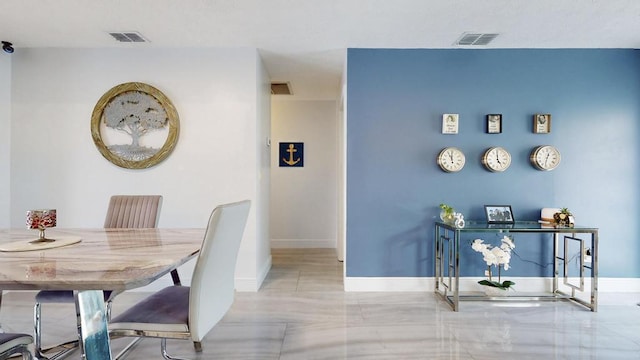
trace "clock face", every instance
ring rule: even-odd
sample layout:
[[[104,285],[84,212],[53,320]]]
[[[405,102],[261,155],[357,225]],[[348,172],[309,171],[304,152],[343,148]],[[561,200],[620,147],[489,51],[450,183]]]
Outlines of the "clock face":
[[[511,156],[509,152],[505,149],[501,147],[492,147],[487,150],[484,154],[482,160],[483,165],[490,171],[495,172],[500,172],[506,170],[510,166],[511,162]]]
[[[555,169],[559,165],[561,160],[561,156],[559,150],[553,146],[548,145],[538,146],[539,147],[534,148],[530,156],[530,160],[532,164],[536,169],[545,171],[549,171]]]
[[[440,152],[437,158],[437,162],[441,169],[446,172],[455,172],[460,171],[464,167],[465,163],[465,156],[463,152],[457,148],[453,147],[447,147]]]

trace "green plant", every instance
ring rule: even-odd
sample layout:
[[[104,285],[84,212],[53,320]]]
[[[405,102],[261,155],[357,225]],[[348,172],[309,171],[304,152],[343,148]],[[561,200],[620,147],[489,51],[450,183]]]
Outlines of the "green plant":
[[[446,204],[442,203],[439,205],[440,209],[444,212],[444,215],[448,217],[452,217],[455,211],[454,208]]]
[[[572,214],[569,209],[565,207],[566,208],[561,208],[561,210],[553,215],[555,223],[559,225],[567,226],[572,224]]]

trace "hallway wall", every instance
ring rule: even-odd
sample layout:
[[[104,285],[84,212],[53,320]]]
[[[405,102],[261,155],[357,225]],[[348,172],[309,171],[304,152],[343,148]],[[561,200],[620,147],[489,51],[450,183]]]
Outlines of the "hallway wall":
[[[273,248],[299,248],[303,247],[336,248],[337,227],[337,110],[335,101],[290,101],[274,99],[272,103],[271,172],[271,209],[270,213],[271,243]],[[279,167],[279,142],[304,142],[304,167]]]

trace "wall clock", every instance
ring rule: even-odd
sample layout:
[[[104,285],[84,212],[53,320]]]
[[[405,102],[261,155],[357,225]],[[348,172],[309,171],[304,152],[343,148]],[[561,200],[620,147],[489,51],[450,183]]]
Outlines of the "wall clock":
[[[441,169],[446,172],[457,172],[461,170],[465,164],[465,156],[463,152],[459,149],[454,147],[447,147],[442,150],[437,157],[437,162]]]
[[[556,147],[549,145],[541,145],[534,148],[530,155],[530,160],[532,164],[536,169],[544,171],[549,171],[555,169],[559,165],[561,160],[561,156],[559,151]]]
[[[511,162],[511,156],[509,152],[505,149],[501,147],[493,147],[486,150],[482,158],[482,163],[487,170],[494,172],[501,172],[506,170],[510,166]]]

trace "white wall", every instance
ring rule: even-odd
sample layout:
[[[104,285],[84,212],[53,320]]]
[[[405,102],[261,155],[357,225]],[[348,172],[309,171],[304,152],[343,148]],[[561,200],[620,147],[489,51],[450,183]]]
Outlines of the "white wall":
[[[264,65],[259,56],[257,63],[258,96],[257,103],[258,117],[259,118],[256,143],[260,161],[258,198],[260,202],[259,212],[266,215],[258,218],[258,234],[263,241],[259,242],[257,248],[257,272],[258,284],[261,284],[271,268],[270,223],[270,205],[271,159],[270,148],[267,143],[267,139],[270,139],[271,129],[271,91],[270,86],[271,80]]]
[[[272,247],[336,247],[337,229],[337,106],[336,101],[290,101],[273,99],[272,103],[271,190],[271,209],[270,213],[271,241]],[[287,168],[279,166],[279,142],[304,142],[304,167]]]
[[[255,49],[22,49],[13,54],[13,66],[11,134],[11,226],[22,226],[25,211],[32,208],[57,208],[59,227],[102,227],[108,199],[113,194],[162,194],[164,198],[159,227],[204,227],[214,205],[249,198],[253,204],[243,240],[236,275],[239,290],[255,290],[259,286],[256,269],[265,265],[256,263],[255,249],[269,242],[263,231],[257,233],[258,219],[267,214],[260,214],[259,181],[261,152],[269,152],[265,147],[258,148],[256,136],[264,111],[258,111],[256,102],[259,96],[257,85],[259,57]],[[90,132],[90,117],[97,100],[114,85],[131,81],[145,82],[161,90],[173,102],[179,114],[181,126],[178,143],[171,155],[157,166],[143,170],[128,170],[117,167],[102,157],[93,143]],[[188,278],[191,273],[190,269],[181,272],[182,278]]]
[[[10,177],[9,173],[10,165],[10,125],[11,103],[10,99],[11,79],[11,55],[0,52],[0,228],[8,228],[10,223],[9,217],[10,209]]]

